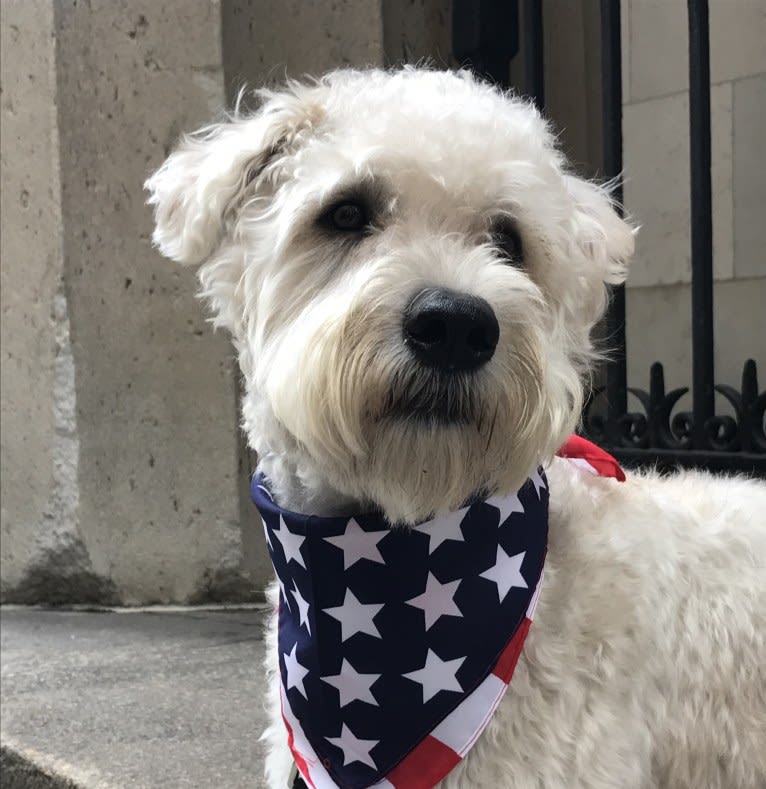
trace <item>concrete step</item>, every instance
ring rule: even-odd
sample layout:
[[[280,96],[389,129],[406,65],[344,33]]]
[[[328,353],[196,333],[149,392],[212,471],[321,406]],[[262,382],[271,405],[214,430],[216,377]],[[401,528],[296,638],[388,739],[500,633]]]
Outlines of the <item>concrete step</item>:
[[[60,611],[7,607],[0,610],[1,660],[0,702],[2,711],[0,733],[2,748],[0,785],[5,789],[186,789],[263,789],[263,752],[259,737],[265,725],[263,671],[265,610],[155,609],[98,612]]]

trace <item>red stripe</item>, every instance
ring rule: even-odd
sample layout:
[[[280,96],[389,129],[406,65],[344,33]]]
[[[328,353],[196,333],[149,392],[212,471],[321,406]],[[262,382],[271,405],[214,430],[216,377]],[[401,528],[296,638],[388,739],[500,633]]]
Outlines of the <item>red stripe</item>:
[[[309,785],[315,789],[315,785],[310,777],[309,767],[301,753],[294,747],[294,735],[291,727],[283,713],[282,715],[283,721],[288,733],[288,745],[293,755],[296,766],[304,779]]]
[[[384,777],[397,789],[431,789],[461,761],[461,757],[453,750],[432,736],[428,736],[423,740],[389,773]]]
[[[607,452],[591,442],[577,435],[571,435],[557,453],[560,457],[582,458],[592,465],[600,476],[616,478],[619,482],[625,481],[625,475],[617,460]]]
[[[528,633],[531,623],[531,619],[525,618],[517,629],[513,637],[501,655],[497,663],[491,672],[506,684],[510,683],[514,670],[522,650],[524,642]]]

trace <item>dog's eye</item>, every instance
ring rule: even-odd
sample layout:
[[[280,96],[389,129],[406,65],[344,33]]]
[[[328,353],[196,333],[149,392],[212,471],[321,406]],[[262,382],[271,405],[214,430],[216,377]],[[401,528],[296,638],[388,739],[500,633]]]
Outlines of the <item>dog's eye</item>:
[[[519,265],[523,263],[524,259],[522,243],[520,235],[514,224],[510,219],[503,217],[493,223],[490,232],[492,238],[492,242],[499,250],[511,265]]]
[[[325,216],[328,223],[334,229],[345,232],[358,232],[365,229],[369,224],[368,210],[365,206],[359,203],[350,201],[346,201],[338,204],[331,208]]]

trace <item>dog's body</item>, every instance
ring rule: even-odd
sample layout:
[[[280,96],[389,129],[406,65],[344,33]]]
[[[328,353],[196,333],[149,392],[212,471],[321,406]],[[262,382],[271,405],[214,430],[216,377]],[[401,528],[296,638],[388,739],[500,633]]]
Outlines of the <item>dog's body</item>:
[[[171,258],[201,266],[200,277],[218,321],[232,332],[245,379],[244,425],[279,504],[291,510],[322,515],[376,506],[394,523],[412,524],[437,511],[456,508],[476,491],[514,492],[537,463],[546,463],[551,495],[549,555],[535,622],[506,697],[476,746],[441,784],[462,789],[636,787],[758,789],[766,783],[766,490],[760,482],[688,474],[670,478],[631,474],[625,483],[593,477],[565,459],[550,459],[576,424],[582,401],[582,383],[593,357],[589,333],[607,304],[604,284],[621,282],[633,247],[632,230],[613,212],[606,191],[569,175],[544,123],[531,108],[463,75],[407,70],[400,72],[336,72],[318,83],[268,95],[260,113],[219,125],[184,143],[148,183],[157,212],[156,242]],[[279,713],[276,655],[272,655],[268,777],[272,789],[285,789],[292,762]]]
[[[674,478],[630,474],[624,483],[598,478],[559,457],[547,469],[550,493],[550,542],[544,582],[533,625],[507,693],[482,738],[440,786],[444,789],[618,789],[699,789],[759,789],[766,785],[766,638],[764,565],[766,531],[751,513],[766,511],[766,494],[760,484],[690,472]],[[273,789],[286,786],[292,763],[279,713],[276,653],[272,649],[266,665],[271,669],[271,709],[277,714],[268,733],[268,775]]]

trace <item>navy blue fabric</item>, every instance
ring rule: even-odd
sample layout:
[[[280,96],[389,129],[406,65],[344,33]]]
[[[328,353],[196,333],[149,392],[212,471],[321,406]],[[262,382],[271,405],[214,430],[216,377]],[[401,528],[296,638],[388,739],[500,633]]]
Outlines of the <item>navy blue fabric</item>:
[[[326,539],[344,534],[351,517],[319,517],[288,512],[278,507],[271,498],[266,480],[257,474],[252,483],[252,496],[263,518],[273,564],[284,594],[296,587],[309,606],[309,628],[301,622],[294,594],[288,602],[280,595],[278,644],[281,676],[290,706],[315,751],[339,786],[360,789],[379,781],[488,675],[524,618],[542,570],[547,545],[548,494],[541,471],[535,485],[530,479],[517,494],[525,512],[513,512],[500,524],[500,509],[482,500],[470,505],[460,526],[464,541],[445,540],[429,554],[429,535],[416,529],[392,528],[379,512],[352,516],[364,531],[386,534],[377,547],[385,564],[363,558],[344,570],[344,551]],[[443,661],[465,658],[456,675],[463,692],[443,690],[425,702],[421,685],[403,675],[423,668],[430,649]],[[426,631],[423,609],[405,603],[425,591],[429,572],[442,584],[461,579],[453,599],[464,616],[442,616]],[[360,631],[341,643],[342,624],[322,609],[343,605],[347,588],[362,604],[384,604],[373,620],[382,638]],[[371,688],[378,706],[357,699],[341,708],[338,690],[320,678],[339,674],[344,658],[361,674],[382,674]],[[508,557],[524,553],[521,571],[528,588],[511,588],[501,602],[497,585],[480,574],[495,566],[500,545]],[[359,739],[379,742],[369,751],[377,769],[360,761],[344,763],[344,751],[327,740],[340,737],[344,724]],[[308,701],[296,687],[288,688],[285,659],[295,649],[296,660],[309,671],[303,682]],[[306,538],[299,551],[306,567],[286,559],[281,543],[286,531]]]

